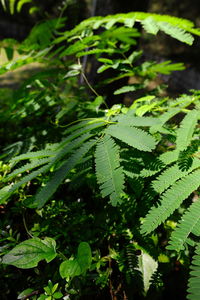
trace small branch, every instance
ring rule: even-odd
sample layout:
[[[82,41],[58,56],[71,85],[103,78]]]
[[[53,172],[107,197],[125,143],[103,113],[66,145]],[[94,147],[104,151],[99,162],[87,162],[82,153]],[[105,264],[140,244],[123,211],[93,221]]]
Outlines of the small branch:
[[[84,73],[83,71],[81,74],[84,79],[86,83],[90,89],[97,97],[100,96],[94,89],[89,82],[87,78]]]

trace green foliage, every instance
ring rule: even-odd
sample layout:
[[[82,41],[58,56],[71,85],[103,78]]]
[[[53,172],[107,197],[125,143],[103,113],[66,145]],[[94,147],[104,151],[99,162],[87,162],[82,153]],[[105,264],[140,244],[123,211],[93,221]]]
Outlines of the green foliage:
[[[140,23],[147,33],[155,35],[160,31],[191,46],[195,35],[200,34],[191,21],[168,16],[138,12],[102,17],[95,17],[85,20],[71,30],[63,32],[65,18],[49,19],[36,25],[22,44],[9,39],[1,42],[1,47],[6,50],[8,61],[0,67],[0,75],[34,62],[39,64],[40,71],[30,74],[17,91],[2,91],[0,115],[2,124],[0,131],[3,146],[0,167],[0,209],[3,217],[0,224],[5,229],[0,232],[2,264],[2,275],[7,269],[9,281],[13,274],[6,265],[13,265],[19,268],[34,268],[34,272],[17,288],[18,298],[29,297],[36,299],[59,299],[66,295],[75,300],[86,296],[95,299],[97,289],[104,299],[108,290],[111,297],[145,299],[158,298],[164,284],[158,273],[165,273],[167,268],[172,271],[173,260],[176,254],[186,269],[189,265],[188,255],[200,237],[199,202],[200,166],[199,91],[191,91],[174,99],[163,97],[164,86],[149,87],[159,74],[167,74],[184,69],[183,63],[141,61],[142,50],[135,50],[140,34],[134,23]],[[189,299],[198,299],[199,249],[197,245],[189,281]],[[93,66],[90,55],[99,63],[97,74],[103,73],[108,76],[96,86],[89,82],[88,73]],[[18,11],[30,1],[9,1],[12,14],[16,5]],[[104,87],[112,87],[113,82],[119,84],[113,90],[111,99],[107,98]],[[124,94],[131,97],[131,105],[124,105]],[[121,95],[122,102],[114,105],[117,95]],[[127,83],[120,84],[120,79],[127,79]],[[170,244],[164,250],[163,241]],[[17,51],[18,59],[13,58]],[[109,69],[113,75],[109,77]]]
[[[71,260],[65,260],[60,266],[60,274],[62,278],[66,278],[71,277],[78,276],[85,273],[87,271],[91,264],[92,258],[91,250],[89,244],[85,242],[83,242],[79,244],[77,256],[75,259]]]
[[[138,270],[142,273],[144,286],[144,289],[145,295],[149,289],[151,282],[152,276],[156,271],[158,267],[158,263],[147,253],[144,253],[143,250],[138,260]]]
[[[120,165],[119,147],[117,146],[112,138],[106,135],[101,138],[99,143],[98,143],[95,155],[96,159],[96,172],[97,180],[100,185],[101,193],[103,197],[110,195],[110,199],[113,206],[117,205],[120,201],[121,195],[123,192],[124,182],[124,178],[123,169]]]
[[[191,276],[189,280],[189,286],[188,290],[189,294],[187,295],[187,299],[191,299],[193,300],[198,299],[199,295],[199,260],[199,244],[197,244],[195,252],[195,254],[193,257],[193,259],[191,267],[190,276]]]
[[[49,262],[55,258],[57,254],[55,249],[56,245],[55,241],[51,238],[46,238],[42,240],[38,238],[32,238],[21,243],[14,248],[7,254],[4,256],[2,261],[4,264],[8,264],[16,266],[16,267],[25,269],[30,268],[36,267],[39,261],[43,259],[44,259],[48,262]]]
[[[163,222],[180,206],[183,201],[189,197],[191,193],[195,191],[199,186],[199,181],[200,171],[198,168],[197,170],[189,174],[188,176],[184,177],[173,184],[161,197],[160,202],[161,204],[156,207],[152,207],[144,221],[142,225],[142,233],[146,233],[145,232],[149,233],[155,229],[159,225]],[[193,218],[192,214],[190,217]]]

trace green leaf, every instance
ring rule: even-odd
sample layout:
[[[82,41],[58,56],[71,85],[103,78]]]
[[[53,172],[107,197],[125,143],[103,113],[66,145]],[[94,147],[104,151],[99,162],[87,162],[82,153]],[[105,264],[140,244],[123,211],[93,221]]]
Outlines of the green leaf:
[[[42,240],[38,238],[32,238],[21,243],[14,248],[7,254],[3,256],[3,258],[2,263],[11,265],[24,269],[32,268],[37,266],[38,262],[44,259],[48,262],[47,263],[54,259],[56,256],[56,241],[51,238],[46,238]]]
[[[128,85],[130,86],[125,86],[121,88],[116,90],[114,93],[114,95],[116,95],[129,92],[137,90],[137,88],[138,87],[134,86]]]
[[[139,264],[139,268],[137,269],[142,273],[144,288],[145,295],[146,294],[150,286],[150,284],[152,276],[156,271],[158,267],[158,264],[149,254],[142,251],[141,254],[138,259]]]
[[[197,110],[192,110],[188,112],[188,113],[184,118],[182,121],[180,126],[177,132],[176,146],[179,151],[185,150],[190,143],[192,139],[193,134],[199,118],[200,114],[200,112]]]
[[[62,278],[73,277],[81,275],[83,273],[90,267],[92,260],[91,248],[87,242],[81,242],[79,245],[78,249],[77,258],[73,260],[67,260],[62,263],[61,263],[59,271]]]
[[[102,197],[110,196],[111,204],[114,206],[121,202],[121,193],[123,193],[124,182],[124,178],[123,169],[120,165],[119,147],[110,136],[106,135],[102,138],[101,138],[97,145],[95,154],[96,174],[98,183],[100,186]]]
[[[156,22],[152,17],[149,17],[147,18],[143,20],[142,20],[141,24],[142,23],[144,29],[149,33],[156,35],[158,33],[159,29],[159,28]]]
[[[81,275],[82,272],[81,267],[78,261],[76,259],[74,260],[67,260],[62,263],[61,264],[59,270],[60,274],[62,278],[73,277]]]
[[[135,148],[143,151],[147,151],[151,152],[155,147],[156,146],[156,142],[154,138],[143,130],[133,127],[126,126],[120,125],[110,125],[106,131],[106,133],[122,141]]]
[[[21,299],[33,292],[34,290],[30,288],[29,288],[27,289],[26,289],[19,294],[17,298],[17,299]]]
[[[184,29],[177,27],[179,26],[174,26],[170,24],[167,22],[158,22],[157,25],[158,25],[160,30],[164,31],[165,33],[182,42],[186,43],[190,45],[192,45],[194,40],[193,36],[189,33],[187,33]]]
[[[86,242],[81,242],[79,245],[78,249],[77,260],[81,268],[82,272],[84,272],[90,267],[92,260],[92,256],[91,249],[88,243]]]
[[[133,27],[135,22],[135,18],[128,18],[124,21],[124,25],[127,27],[132,28]]]
[[[64,296],[63,295],[61,292],[57,292],[53,294],[53,296],[55,299],[59,299]]]

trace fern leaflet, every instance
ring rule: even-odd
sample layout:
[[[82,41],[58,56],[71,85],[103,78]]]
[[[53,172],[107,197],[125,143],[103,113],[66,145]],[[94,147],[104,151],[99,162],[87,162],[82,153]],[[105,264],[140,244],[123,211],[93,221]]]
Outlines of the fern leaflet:
[[[154,138],[150,135],[144,131],[138,128],[122,125],[111,125],[106,129],[106,133],[122,141],[135,148],[143,151],[147,151],[151,152],[151,150],[155,148],[156,144],[156,142]]]
[[[149,33],[156,35],[158,33],[159,29],[159,28],[155,20],[151,17],[147,17],[147,18],[141,21],[143,27],[145,31],[147,31]]]
[[[167,22],[158,22],[157,25],[159,26],[160,30],[164,31],[165,33],[178,40],[182,42],[184,42],[190,45],[192,45],[192,44],[194,40],[193,36],[189,33],[188,33],[183,29],[172,25]]]
[[[200,245],[198,242],[196,249],[195,254],[193,257],[191,268],[189,281],[188,284],[188,290],[186,290],[190,293],[187,295],[187,299],[190,300],[199,300],[200,296]]]
[[[37,206],[37,208],[42,208],[44,205],[55,192],[64,179],[68,176],[71,169],[75,167],[81,160],[84,156],[90,149],[90,148],[94,146],[97,141],[95,140],[97,139],[92,139],[87,142],[74,152],[67,160],[63,162],[61,166],[55,173],[52,178],[48,182],[44,188],[43,188],[36,194],[35,199],[33,203],[34,206]]]
[[[199,224],[200,216],[199,212],[200,210],[200,201],[197,201],[192,204],[187,211],[183,216],[177,227],[173,232],[168,246],[167,245],[167,249],[177,251],[184,250],[184,246],[183,246],[191,232],[193,233],[193,229],[198,222]]]
[[[110,196],[111,204],[114,206],[121,202],[121,194],[123,191],[124,183],[124,179],[123,168],[120,166],[119,147],[112,138],[106,135],[98,143],[96,149],[95,157],[96,171],[97,181],[100,186],[102,197]]]
[[[187,114],[181,123],[181,125],[177,132],[176,146],[179,151],[181,151],[185,150],[190,143],[194,132],[195,127],[198,121],[199,115],[199,111],[195,110],[192,110]]]
[[[160,124],[161,123],[159,119],[158,118],[150,117],[143,117],[133,116],[129,114],[125,114],[127,115],[120,115],[115,119],[119,122],[120,126],[123,125],[133,126],[140,127],[147,127]]]
[[[189,195],[199,187],[200,183],[200,169],[198,169],[193,172],[192,173],[173,184],[163,195],[160,200],[160,205],[157,206],[159,207],[154,207],[150,210],[143,223],[141,229],[141,233],[149,233],[155,229],[171,215]]]
[[[160,175],[152,182],[152,186],[156,192],[161,193],[169,187],[176,181],[181,178],[185,176],[189,173],[193,171],[195,169],[200,167],[200,160],[196,158],[195,158],[191,167],[186,171],[182,171],[177,164],[176,164],[172,166],[166,170]]]
[[[18,182],[12,186],[7,190],[3,193],[1,193],[2,189],[3,191],[6,189],[2,188],[0,191],[0,204],[5,202],[16,190],[24,184],[25,184],[35,178],[39,175],[48,171],[49,167],[50,166],[46,165],[38,169],[32,172],[32,173],[25,176]]]
[[[31,170],[42,165],[47,163],[50,162],[51,158],[47,157],[49,158],[45,158],[31,161],[32,162],[28,163],[21,167],[15,170],[11,173],[7,175],[5,179],[2,181],[6,182],[12,179],[12,178],[17,176],[18,175]]]

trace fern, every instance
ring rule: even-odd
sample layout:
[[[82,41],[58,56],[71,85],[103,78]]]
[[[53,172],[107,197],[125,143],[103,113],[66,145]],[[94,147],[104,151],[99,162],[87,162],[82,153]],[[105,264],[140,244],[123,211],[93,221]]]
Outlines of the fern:
[[[181,125],[179,129],[177,131],[176,148],[180,151],[181,151],[185,150],[190,143],[192,139],[193,134],[199,118],[200,116],[199,111],[195,110],[191,110],[193,111],[189,111],[189,112],[185,117],[181,123]]]
[[[198,223],[199,226],[200,218],[200,213],[199,215],[200,207],[200,201],[197,201],[190,206],[188,210],[183,216],[178,226],[173,232],[171,236],[169,244],[166,249],[173,250],[180,252],[179,251],[184,249],[184,246],[183,246],[187,239],[190,233],[194,233],[193,230]]]
[[[144,221],[141,228],[141,233],[149,233],[155,229],[156,228],[170,216],[180,205],[187,197],[199,187],[200,183],[199,179],[200,177],[200,169],[198,169],[193,172],[189,174],[189,175],[174,183],[163,195],[160,200],[160,204],[156,207],[152,207],[149,212]]]
[[[114,207],[119,203],[121,203],[121,195],[123,191],[124,185],[124,178],[123,169],[120,165],[119,148],[116,144],[112,138],[106,135],[106,136],[102,137],[98,143],[96,149],[95,155],[96,173],[97,181],[100,186],[102,197],[110,196],[111,203]]]
[[[60,147],[61,147],[72,140],[81,135],[103,126],[105,126],[106,122],[104,119],[93,119],[89,121],[83,121],[78,123],[78,124],[71,126],[63,133],[65,134],[67,134],[72,133],[66,137],[68,138],[62,139],[64,140],[60,143]]]
[[[45,173],[49,169],[48,165],[45,165],[29,174],[25,176],[18,182],[12,186],[8,187],[10,188],[5,190],[4,189],[3,187],[0,191],[0,204],[5,203],[6,200],[20,187],[24,184],[25,184],[43,173]],[[3,189],[3,194],[2,192]]]
[[[83,21],[72,30],[64,33],[63,37],[57,39],[56,43],[60,42],[63,40],[67,39],[72,36],[77,36],[86,29],[95,30],[103,26],[107,28],[111,28],[115,23],[121,23],[129,27],[134,26],[134,22],[140,22],[143,26],[146,31],[150,33],[155,34],[160,30],[173,37],[174,38],[190,45],[192,44],[193,40],[192,34],[200,35],[200,31],[194,28],[194,23],[185,19],[178,18],[166,15],[162,15],[149,13],[137,12],[132,12],[134,13],[111,15],[113,16],[99,17],[93,17]]]
[[[166,170],[160,175],[155,179],[157,180],[152,181],[152,185],[156,192],[161,193],[169,187],[175,182],[179,179],[185,176],[191,172],[195,169],[200,167],[200,160],[196,158],[195,160],[194,158],[193,165],[186,171],[182,171],[177,164],[176,164],[172,166]]]
[[[55,156],[55,151],[51,150],[42,150],[40,151],[36,151],[28,152],[24,154],[22,154],[12,158],[10,161],[11,164],[15,162],[15,163],[20,161],[23,160],[34,159],[38,159],[46,157],[51,157]]]
[[[159,29],[159,28],[156,22],[153,18],[154,17],[147,17],[147,18],[141,21],[141,23],[145,31],[149,32],[148,33],[156,35],[158,33]]]
[[[119,122],[120,126],[121,124],[124,125],[140,127],[150,127],[154,125],[157,125],[161,123],[159,119],[158,118],[150,117],[139,117],[132,115],[129,113],[125,115],[120,115],[115,119]]]
[[[191,34],[186,32],[183,28],[179,28],[177,25],[177,27],[172,25],[167,22],[158,22],[159,29],[161,30],[172,37],[182,42],[186,43],[190,45],[193,43],[194,39]]]
[[[198,243],[196,247],[195,254],[193,257],[192,264],[190,268],[191,269],[190,273],[190,277],[188,283],[188,290],[187,290],[189,294],[187,295],[187,299],[190,300],[199,300],[200,294],[200,255],[200,244]]]
[[[149,165],[148,168],[141,170],[140,175],[140,176],[145,177],[149,177],[154,175],[158,173],[168,165],[177,161],[179,156],[179,151],[175,150],[172,151],[164,152],[153,160]]]
[[[28,163],[21,167],[13,171],[13,172],[6,176],[6,177],[4,181],[5,182],[6,182],[10,180],[18,175],[20,175],[25,172],[29,171],[40,166],[49,162],[50,162],[51,158],[45,158],[41,159],[32,161],[29,163]]]
[[[147,151],[151,152],[155,147],[156,146],[156,142],[154,138],[150,135],[144,131],[138,128],[124,125],[111,125],[106,129],[106,133],[122,141],[135,148],[143,151]]]
[[[150,73],[154,74],[158,73],[168,75],[172,73],[170,72],[184,70],[185,68],[183,64],[181,63],[173,63],[169,60],[170,61],[166,61],[159,63],[152,63],[148,69],[147,68],[147,73],[152,74]]]
[[[72,168],[74,168],[81,160],[84,156],[96,143],[96,139],[92,139],[87,142],[83,145],[70,156],[67,160],[63,162],[61,166],[55,173],[45,186],[45,187],[40,190],[36,195],[33,204],[35,206],[38,208],[42,208],[44,205],[55,192],[64,179],[67,177]]]
[[[157,132],[162,131],[163,127],[163,125],[167,122],[173,117],[181,111],[181,109],[177,107],[173,108],[170,108],[172,109],[168,110],[159,117],[160,123],[161,124],[155,124],[155,125],[151,127],[150,132],[153,133]]]
[[[47,159],[46,161],[46,165],[36,170],[22,178],[21,180],[14,184],[11,188],[7,190],[7,192],[3,193],[3,198],[0,197],[0,204],[3,200],[4,201],[10,197],[19,187],[37,177],[38,176],[47,172],[59,162],[68,154],[76,148],[82,146],[80,145],[88,139],[92,137],[92,135],[88,133],[86,133],[68,143],[60,149],[58,148],[51,160]],[[41,162],[39,158],[44,157],[45,157],[45,151],[38,151],[31,153],[30,151],[29,153],[18,156],[18,158],[16,156],[16,161],[19,157],[21,159],[38,158],[36,159],[35,164],[32,162],[33,163],[35,168],[41,165]],[[16,170],[12,172],[15,173],[15,178],[21,169]],[[52,156],[52,152],[47,152],[47,156],[51,153]],[[22,170],[25,171],[26,166],[24,166]],[[4,180],[7,181],[7,179]]]

